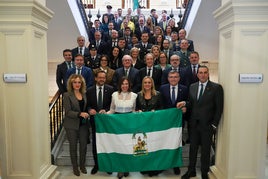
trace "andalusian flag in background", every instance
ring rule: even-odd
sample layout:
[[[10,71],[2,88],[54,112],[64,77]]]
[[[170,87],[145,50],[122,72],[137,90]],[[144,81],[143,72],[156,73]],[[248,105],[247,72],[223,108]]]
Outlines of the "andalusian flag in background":
[[[172,168],[182,166],[182,121],[182,114],[181,110],[174,108],[171,109],[154,111],[155,112],[140,112],[121,114],[99,114],[95,115],[96,131],[97,153],[99,169],[100,171],[111,172],[127,172],[140,171],[163,170]]]
[[[137,9],[139,7],[139,3],[138,0],[133,0],[133,10],[134,12],[136,8]]]

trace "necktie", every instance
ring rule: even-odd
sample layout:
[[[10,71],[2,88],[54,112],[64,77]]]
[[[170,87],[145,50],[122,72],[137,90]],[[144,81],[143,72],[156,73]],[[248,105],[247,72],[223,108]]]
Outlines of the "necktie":
[[[203,84],[201,82],[201,88],[199,92],[198,101],[201,99],[203,92]]]
[[[172,89],[172,93],[171,96],[172,104],[175,104],[176,101],[175,96],[175,87],[173,85]]]
[[[127,78],[128,74],[128,69],[126,69],[125,71],[125,75]]]
[[[72,66],[71,67],[71,62],[67,62],[67,66],[69,70]]]
[[[103,107],[103,102],[102,91],[102,87],[99,87],[98,98],[98,108],[100,111]]]
[[[78,74],[81,75],[81,69],[80,68],[76,69],[78,70]]]
[[[79,47],[79,54],[82,54],[82,47]]]
[[[147,45],[143,44],[143,47],[146,48],[146,46]]]
[[[148,71],[147,76],[151,76],[151,68],[149,68]]]
[[[195,78],[196,74],[196,65],[193,65],[193,75]]]
[[[99,45],[99,41],[96,42],[96,46],[98,49]]]

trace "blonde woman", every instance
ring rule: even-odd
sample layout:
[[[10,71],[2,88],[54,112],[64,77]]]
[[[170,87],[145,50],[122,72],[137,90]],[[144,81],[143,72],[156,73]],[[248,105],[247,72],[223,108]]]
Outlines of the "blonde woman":
[[[86,174],[87,172],[85,165],[88,138],[89,136],[89,123],[88,121],[89,115],[87,111],[86,113],[87,99],[85,94],[86,90],[86,86],[84,78],[80,75],[74,74],[69,77],[67,84],[67,91],[64,95],[63,100],[63,106],[65,110],[65,117],[63,122],[63,126],[65,127],[66,132],[69,143],[71,161],[74,175],[80,176],[80,172]],[[79,156],[80,170],[78,169],[77,152],[77,145],[79,142]]]
[[[132,67],[137,68],[135,69],[140,69],[144,67],[145,66],[144,62],[140,60],[140,56],[139,52],[140,54],[140,49],[136,47],[133,47],[130,51],[130,56],[131,56],[133,60],[132,61]]]

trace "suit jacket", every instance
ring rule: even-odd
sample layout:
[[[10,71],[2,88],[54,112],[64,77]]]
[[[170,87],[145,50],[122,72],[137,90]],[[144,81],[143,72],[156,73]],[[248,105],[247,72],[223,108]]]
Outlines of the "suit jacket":
[[[170,84],[165,84],[160,87],[160,93],[162,94],[163,106],[166,110],[166,108],[171,108],[176,107],[176,104],[181,101],[184,101],[188,99],[188,90],[186,86],[179,84],[178,83],[178,88],[176,101],[175,104],[172,103],[170,91]]]
[[[94,78],[93,73],[91,69],[85,66],[83,66],[82,69],[81,74],[84,78],[86,83],[87,89],[92,86],[94,82]],[[71,75],[76,73],[76,68],[74,67],[75,68],[68,69],[66,75],[66,82],[68,79]]]
[[[67,85],[66,77],[66,73],[68,69],[66,62],[64,60],[64,62],[58,65],[57,64],[56,77],[56,82],[61,93],[67,92],[66,83]],[[73,63],[72,61],[71,63]],[[74,64],[73,65],[74,67]]]
[[[172,67],[170,67],[163,71],[162,76],[161,82],[162,86],[164,84],[170,83],[168,81],[168,75],[169,73],[172,69]],[[186,83],[185,76],[185,69],[183,68],[179,68],[180,80],[180,82],[179,83],[183,85],[187,84]]]
[[[83,94],[84,105],[82,111],[80,109],[79,103],[73,92],[65,92],[63,98],[63,106],[65,110],[65,117],[63,121],[63,126],[67,129],[73,129],[78,130],[80,125],[80,121],[79,114],[80,112],[85,112],[87,109],[87,99],[85,94]]]
[[[152,75],[153,81],[154,79],[155,89],[158,90],[159,90],[161,84],[162,70],[155,67],[153,67]],[[142,82],[143,79],[146,75],[147,77],[147,67],[143,67],[145,68],[140,69],[139,73],[140,81]]]
[[[95,109],[97,112],[101,110],[102,109],[98,109],[97,99],[96,86],[97,85],[94,85],[88,89],[86,93],[87,98],[88,102],[87,109],[89,110],[91,109]],[[109,111],[111,102],[111,98],[112,94],[114,91],[112,86],[108,85],[104,85],[103,98],[103,109],[106,109],[104,110]]]
[[[140,49],[140,58],[143,62],[144,60],[144,56],[151,51],[152,45],[153,44],[148,43],[145,49],[140,41],[138,45],[136,45],[134,46]]]
[[[145,26],[143,27],[143,31],[141,31],[140,26],[139,24],[136,24],[135,31],[134,32],[137,36],[140,41],[141,38],[141,34],[144,32],[148,32],[146,33],[150,34],[150,29],[149,28]]]
[[[151,97],[151,98],[147,103],[144,97],[141,92],[139,92],[137,97],[136,100],[136,110],[146,111],[159,110],[163,108],[162,104],[162,100],[160,92],[156,91],[156,95]]]
[[[217,127],[219,122],[220,121],[223,110],[223,89],[221,85],[210,81],[208,81],[208,82],[202,96],[199,100],[197,99],[198,93],[199,82],[194,83],[190,86],[189,95],[189,100],[186,104],[187,109],[188,109],[188,107],[191,112],[190,122],[194,125],[198,122],[199,125],[204,129],[208,129],[212,124]]]
[[[139,70],[144,67],[146,66],[145,63],[138,58],[134,66],[133,64],[132,67],[133,67]]]
[[[198,75],[193,76],[195,75],[193,74],[191,65],[185,68],[185,84],[189,90],[190,85],[194,83],[199,81],[198,77],[196,76]],[[197,69],[199,65],[196,66],[196,72],[197,70]]]
[[[72,60],[73,62],[75,57],[79,52],[79,51],[78,47],[74,48],[72,50]],[[85,47],[83,56],[84,56],[85,59],[89,58],[90,52],[89,54],[89,49],[86,47]]]
[[[99,45],[97,48],[96,43],[97,43],[95,39],[94,41],[91,42],[91,44],[94,44],[97,50],[97,53],[101,55],[104,54],[108,55],[108,48],[107,50],[108,46],[106,42],[103,41],[105,40],[101,40]]]
[[[116,23],[116,20],[113,21],[114,25],[114,29],[118,31],[120,30],[122,22],[122,20],[118,19]]]
[[[164,24],[162,20],[158,23],[158,26],[160,26],[163,32],[165,31],[167,26],[168,26],[168,21],[166,21],[166,25],[164,29]]]
[[[131,86],[133,92],[137,93],[139,90],[140,85],[139,74],[139,70],[135,69],[136,68],[131,67],[129,72],[128,73],[128,78],[132,84],[132,88]],[[124,67],[122,67],[117,69],[116,68],[115,73],[113,79],[113,85],[116,92],[117,90],[117,86],[120,79],[124,76],[125,76],[125,74]]]

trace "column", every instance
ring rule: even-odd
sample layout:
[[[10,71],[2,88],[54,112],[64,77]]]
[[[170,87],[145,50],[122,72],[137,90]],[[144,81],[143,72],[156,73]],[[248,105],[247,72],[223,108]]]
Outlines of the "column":
[[[214,16],[218,23],[219,35],[219,82],[223,85],[224,91],[224,109],[223,118],[219,127],[215,166],[211,167],[211,178],[224,179],[258,179],[265,178],[265,163],[266,147],[267,125],[267,115],[268,97],[267,93],[268,85],[267,81],[268,73],[267,67],[268,63],[267,57],[268,55],[268,4],[266,0],[247,1],[243,0],[222,0],[222,6],[214,12]],[[240,83],[238,78],[240,73],[252,73],[263,74],[263,82],[259,83]]]
[[[1,63],[0,67],[1,75],[6,74],[26,74],[28,80],[24,83],[5,83],[2,77],[0,80],[0,162],[2,178],[22,178],[26,179],[49,178],[57,177],[56,166],[51,165],[49,129],[48,106],[48,85],[47,52],[47,28],[48,22],[52,17],[53,13],[45,7],[45,0],[23,0],[19,1],[15,0],[0,1],[0,57]]]

